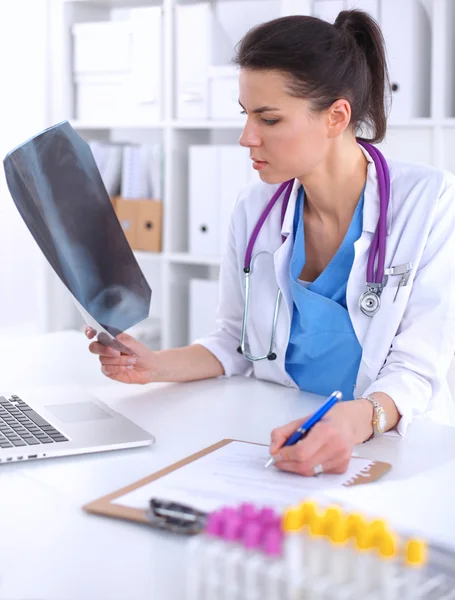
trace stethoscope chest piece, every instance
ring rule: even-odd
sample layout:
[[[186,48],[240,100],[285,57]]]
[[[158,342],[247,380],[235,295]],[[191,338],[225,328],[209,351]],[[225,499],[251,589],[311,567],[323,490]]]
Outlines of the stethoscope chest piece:
[[[378,312],[381,304],[380,297],[380,289],[375,289],[371,287],[367,287],[369,288],[360,296],[359,301],[359,306],[363,314],[369,317],[371,317]]]

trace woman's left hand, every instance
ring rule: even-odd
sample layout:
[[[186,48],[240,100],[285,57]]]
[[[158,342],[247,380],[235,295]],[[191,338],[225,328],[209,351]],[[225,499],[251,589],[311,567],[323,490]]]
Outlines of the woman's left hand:
[[[346,472],[351,457],[354,445],[362,440],[356,439],[356,425],[359,406],[356,400],[336,404],[322,420],[315,424],[304,438],[292,446],[282,447],[286,440],[308,417],[297,420],[273,430],[271,436],[270,454],[275,457],[275,466],[280,469],[306,476],[312,476],[320,472],[320,466],[325,473],[331,473],[340,474]]]

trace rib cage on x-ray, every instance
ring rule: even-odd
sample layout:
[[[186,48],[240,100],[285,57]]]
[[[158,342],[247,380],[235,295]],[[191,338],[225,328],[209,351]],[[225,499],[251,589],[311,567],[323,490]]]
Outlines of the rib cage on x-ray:
[[[112,337],[149,316],[151,291],[126,239],[101,178],[89,146],[66,121],[40,133],[10,152],[4,160],[6,179],[12,197],[24,221],[50,264],[73,296],[86,321],[92,319]]]

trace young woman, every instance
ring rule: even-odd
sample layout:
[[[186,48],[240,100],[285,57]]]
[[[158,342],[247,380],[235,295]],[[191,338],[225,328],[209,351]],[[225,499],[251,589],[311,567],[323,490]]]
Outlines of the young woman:
[[[346,470],[353,446],[394,427],[402,434],[413,417],[420,415],[449,424],[454,424],[454,405],[445,379],[455,348],[455,179],[450,174],[425,166],[385,160],[372,144],[383,140],[386,130],[385,100],[389,90],[383,39],[377,23],[362,11],[343,11],[333,25],[309,16],[289,16],[263,24],[251,30],[239,44],[236,61],[240,68],[239,101],[247,120],[239,143],[248,149],[261,180],[241,192],[232,215],[228,247],[223,258],[220,279],[219,329],[210,336],[186,347],[154,353],[127,336],[122,338],[140,357],[131,359],[93,341],[89,349],[100,357],[104,374],[123,382],[184,381],[253,372],[256,377],[327,396],[340,389],[346,402],[338,403],[304,440],[291,447],[279,449],[303,419],[273,430],[271,452],[279,468],[307,475]]]

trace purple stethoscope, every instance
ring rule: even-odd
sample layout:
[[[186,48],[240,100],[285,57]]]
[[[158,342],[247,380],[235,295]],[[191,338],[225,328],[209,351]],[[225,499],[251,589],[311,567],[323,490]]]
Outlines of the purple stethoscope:
[[[366,275],[366,289],[359,298],[359,307],[364,315],[371,317],[378,312],[381,303],[380,298],[382,292],[385,269],[386,235],[387,212],[390,194],[390,176],[387,163],[383,155],[377,148],[366,142],[357,140],[359,144],[365,148],[372,158],[376,169],[378,180],[380,207],[378,224],[370,247]],[[244,305],[241,338],[237,351],[251,361],[267,360],[276,360],[277,356],[274,350],[277,320],[282,296],[281,290],[278,289],[274,310],[271,339],[268,353],[262,356],[253,356],[246,346],[246,329],[249,305],[250,281],[254,259],[265,250],[253,256],[253,248],[264,223],[272,209],[284,192],[284,197],[281,209],[281,226],[283,223],[294,181],[294,178],[281,184],[268,203],[260,217],[252,233],[246,249],[244,264]],[[282,243],[286,238],[282,235]]]

